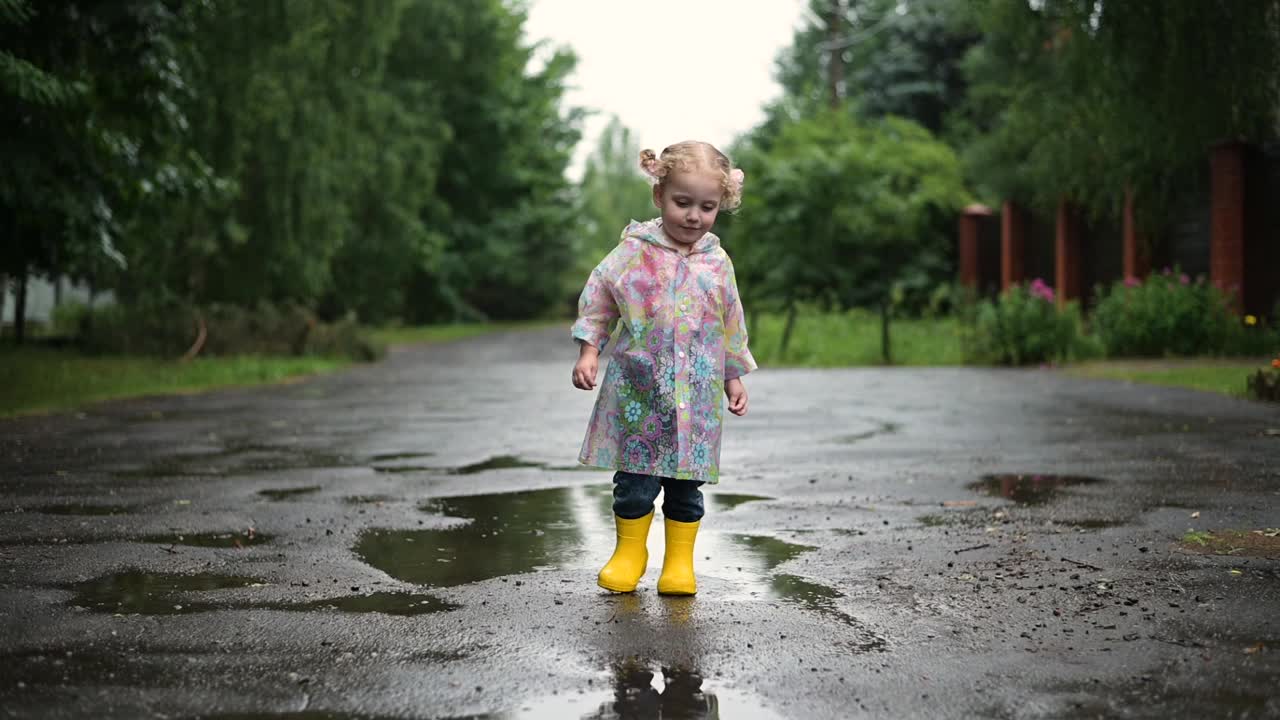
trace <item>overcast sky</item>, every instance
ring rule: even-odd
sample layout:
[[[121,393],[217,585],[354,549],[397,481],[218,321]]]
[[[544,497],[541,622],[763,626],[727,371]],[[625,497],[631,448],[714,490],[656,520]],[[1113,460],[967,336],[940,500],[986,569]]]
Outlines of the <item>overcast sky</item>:
[[[721,148],[762,119],[761,106],[781,93],[773,78],[774,57],[789,43],[805,4],[804,0],[641,0],[531,0],[526,30],[530,40],[542,39],[571,48],[579,57],[566,102],[598,111],[587,122],[569,174],[576,179],[609,116],[615,114],[634,132],[641,146],[659,150],[669,144],[688,139],[706,140]]]

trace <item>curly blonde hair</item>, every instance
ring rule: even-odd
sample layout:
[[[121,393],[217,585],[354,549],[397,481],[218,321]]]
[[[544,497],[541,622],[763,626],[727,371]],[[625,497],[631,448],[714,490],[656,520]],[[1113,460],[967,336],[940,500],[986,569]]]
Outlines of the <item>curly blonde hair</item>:
[[[711,144],[700,141],[685,141],[665,147],[659,156],[649,149],[641,150],[638,161],[642,171],[660,186],[664,184],[667,176],[673,172],[708,171],[719,174],[722,191],[720,206],[723,210],[732,211],[740,205],[744,175],[741,170],[733,167],[729,158]]]

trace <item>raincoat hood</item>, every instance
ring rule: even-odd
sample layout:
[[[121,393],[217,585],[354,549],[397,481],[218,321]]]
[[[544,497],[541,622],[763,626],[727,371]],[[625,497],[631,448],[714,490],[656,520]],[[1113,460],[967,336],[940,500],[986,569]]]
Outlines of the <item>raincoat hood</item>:
[[[662,221],[660,217],[642,222],[633,220],[623,231],[621,239],[636,238],[680,253],[679,245],[668,238],[662,228]],[[708,232],[690,248],[690,254],[707,252],[720,246],[720,240],[715,234]]]

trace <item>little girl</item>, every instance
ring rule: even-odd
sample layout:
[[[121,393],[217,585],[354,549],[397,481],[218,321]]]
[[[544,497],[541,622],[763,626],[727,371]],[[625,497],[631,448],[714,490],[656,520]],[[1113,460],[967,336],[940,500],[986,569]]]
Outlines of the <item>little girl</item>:
[[[653,200],[662,217],[645,222],[632,222],[623,232],[620,242],[593,271],[579,299],[579,317],[571,332],[580,345],[580,355],[573,371],[573,385],[584,390],[595,389],[599,353],[606,347],[615,321],[622,326],[593,411],[579,459],[582,464],[616,470],[613,506],[618,540],[612,557],[599,574],[598,585],[615,592],[633,592],[649,560],[646,543],[656,497],[663,489],[666,547],[658,593],[689,596],[696,592],[692,549],[704,508],[700,485],[718,482],[722,411],[721,392],[728,396],[729,410],[740,417],[747,413],[748,399],[741,377],[757,367],[747,347],[747,334],[732,263],[711,229],[719,211],[739,205],[744,175],[719,151],[708,143],[688,141],[665,148],[660,157],[647,149],[640,154],[641,169],[654,181]]]

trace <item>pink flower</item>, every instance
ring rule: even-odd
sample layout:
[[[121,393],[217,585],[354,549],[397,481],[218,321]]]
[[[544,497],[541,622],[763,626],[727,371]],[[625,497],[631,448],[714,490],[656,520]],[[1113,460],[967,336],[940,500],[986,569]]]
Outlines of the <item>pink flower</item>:
[[[1139,287],[1141,285],[1141,281],[1137,278],[1133,276],[1129,276],[1125,278],[1124,283],[1126,287],[1131,288]]]
[[[1184,273],[1180,275],[1179,281],[1183,285],[1190,285],[1190,277]]]
[[[1035,278],[1030,285],[1029,290],[1031,294],[1048,302],[1053,302],[1054,298],[1054,293],[1051,287],[1044,283],[1043,279]]]

